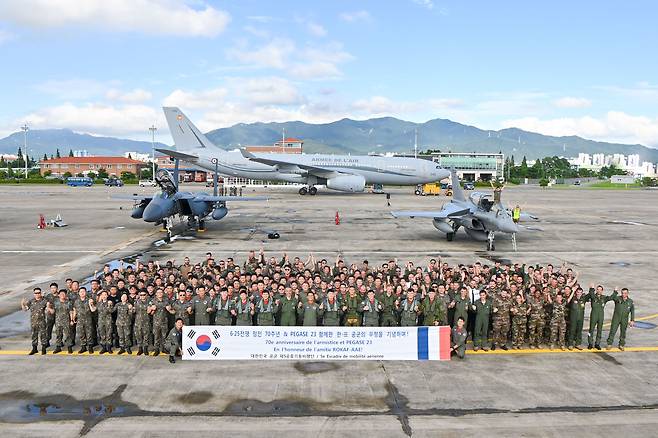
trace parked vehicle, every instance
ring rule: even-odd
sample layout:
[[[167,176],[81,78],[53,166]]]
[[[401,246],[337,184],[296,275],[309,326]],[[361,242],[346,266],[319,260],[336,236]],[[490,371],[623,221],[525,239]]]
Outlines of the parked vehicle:
[[[467,181],[463,183],[463,185],[464,190],[474,190],[474,186],[473,182]]]
[[[154,181],[150,180],[140,180],[139,182],[139,186],[142,187],[154,187],[155,185]]]
[[[72,187],[77,186],[84,186],[89,187],[93,185],[93,181],[91,178],[87,177],[68,177],[66,183],[67,185]]]
[[[125,184],[124,183],[121,179],[115,178],[109,178],[105,180],[105,186],[111,187],[112,186],[121,187]]]

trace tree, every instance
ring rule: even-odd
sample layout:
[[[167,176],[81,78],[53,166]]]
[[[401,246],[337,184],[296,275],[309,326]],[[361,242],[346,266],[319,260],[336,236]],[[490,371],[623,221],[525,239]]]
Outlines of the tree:
[[[97,176],[95,172],[91,171],[87,173],[87,176],[92,179],[96,179],[96,175]]]
[[[107,169],[102,168],[98,170],[98,178],[108,178],[109,176],[106,170]]]
[[[137,177],[132,172],[124,171],[122,172],[121,173],[120,178],[124,181],[130,181],[135,179]]]
[[[48,159],[48,158],[46,154],[44,152],[43,161],[49,160]]]
[[[61,158],[61,156],[59,148],[57,148],[56,151],[56,158],[59,158],[57,159]]]
[[[74,157],[74,155],[72,149],[70,149],[68,156],[70,157]]]
[[[43,176],[46,177],[50,176],[52,175],[52,171],[51,170],[47,170],[45,171]]]
[[[127,156],[128,159],[132,159],[131,155],[132,154],[128,153],[128,158]]]
[[[4,158],[4,156],[0,155],[0,167],[2,168],[7,167],[7,164]]]
[[[67,171],[67,173],[66,171],[63,175],[63,179],[64,177],[65,179],[71,177],[72,177],[72,173]]]
[[[519,175],[519,176],[524,178],[528,177],[528,167],[527,163],[526,156],[524,156],[522,162],[520,166]]]

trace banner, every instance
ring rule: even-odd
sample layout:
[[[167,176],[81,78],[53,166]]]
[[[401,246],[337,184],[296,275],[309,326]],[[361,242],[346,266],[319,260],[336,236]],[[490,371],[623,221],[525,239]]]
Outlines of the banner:
[[[184,360],[352,360],[450,360],[450,343],[451,329],[447,326],[415,327],[303,327],[255,326],[184,326],[183,331],[183,339],[182,348]]]

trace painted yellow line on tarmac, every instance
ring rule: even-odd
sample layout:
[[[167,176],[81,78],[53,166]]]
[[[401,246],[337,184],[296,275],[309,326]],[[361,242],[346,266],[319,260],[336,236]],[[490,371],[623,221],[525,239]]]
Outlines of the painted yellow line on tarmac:
[[[636,318],[635,321],[643,321],[653,319],[657,317],[658,317],[658,313],[654,314],[642,317]],[[611,322],[608,322],[603,324],[603,327],[609,327],[611,324]]]
[[[475,351],[467,349],[466,354],[479,355],[503,355],[526,354],[540,354],[563,353],[588,353],[592,354],[609,353],[641,352],[658,352],[658,346],[646,346],[644,347],[625,347],[625,351],[619,350],[616,346],[609,350],[604,348],[600,351],[595,349],[590,350],[586,349],[581,350],[575,349],[571,350],[551,349],[515,349],[503,350],[499,348],[495,350],[484,351],[482,350]]]
[[[105,353],[102,355],[97,351],[91,354],[87,353],[87,352],[79,354],[76,350],[71,354],[67,353],[65,350],[55,355],[51,351],[47,351],[46,355],[57,356],[119,356],[118,352],[109,353]],[[0,355],[27,355],[31,350],[0,350]],[[125,353],[120,356],[128,356],[126,357],[137,356],[134,350],[132,355]],[[158,357],[168,358],[168,354],[164,353],[160,353]],[[40,350],[33,356],[42,356]],[[143,354],[138,357],[144,356]],[[150,353],[149,356],[153,356]]]

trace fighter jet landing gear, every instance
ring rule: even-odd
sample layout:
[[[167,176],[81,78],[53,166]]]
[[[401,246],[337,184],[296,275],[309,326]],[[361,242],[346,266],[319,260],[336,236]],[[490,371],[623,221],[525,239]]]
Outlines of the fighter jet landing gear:
[[[171,217],[167,217],[163,222],[162,224],[167,233],[167,235],[164,240],[168,243],[170,242],[173,236],[173,230],[172,232],[173,226],[173,220]]]
[[[495,251],[495,247],[494,242],[495,235],[493,231],[489,231],[487,237],[487,251]]]
[[[451,233],[446,233],[446,238],[449,242],[453,241],[455,234],[455,232],[449,232]]]
[[[299,189],[299,194],[303,196],[307,194],[307,193],[313,196],[317,194],[317,188],[313,186],[309,186],[311,187],[303,187]]]

